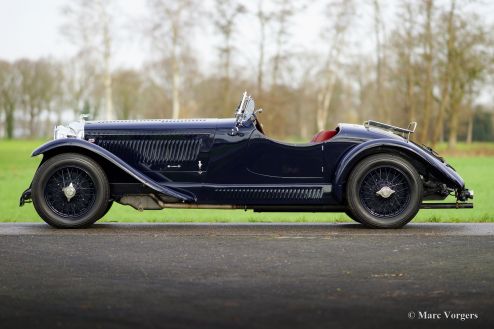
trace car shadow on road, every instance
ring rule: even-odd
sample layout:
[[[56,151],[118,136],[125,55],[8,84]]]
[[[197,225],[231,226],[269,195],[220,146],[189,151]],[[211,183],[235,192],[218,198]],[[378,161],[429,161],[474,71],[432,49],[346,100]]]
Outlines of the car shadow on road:
[[[293,235],[309,235],[313,236],[322,235],[494,235],[494,223],[411,223],[400,229],[371,229],[357,223],[106,223],[97,223],[86,229],[55,229],[46,224],[38,223],[0,223],[0,235],[23,235],[36,234],[63,235],[69,234],[80,235],[90,234],[115,235],[157,235],[198,236],[205,235],[209,236],[216,235],[245,235],[260,236]]]

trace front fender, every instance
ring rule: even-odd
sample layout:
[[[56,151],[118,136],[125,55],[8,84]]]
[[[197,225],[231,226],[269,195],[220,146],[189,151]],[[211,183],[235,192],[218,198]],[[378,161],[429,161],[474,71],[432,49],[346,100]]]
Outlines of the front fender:
[[[99,146],[82,139],[68,138],[66,139],[59,139],[48,142],[39,147],[32,152],[32,156],[36,156],[58,150],[62,151],[63,148],[69,147],[72,149],[84,149],[104,158],[140,182],[152,189],[160,193],[188,202],[194,202],[196,197],[177,191],[177,190],[157,183],[145,175],[133,168],[120,158],[107,150]]]
[[[369,155],[377,153],[383,153],[390,149],[404,153],[411,157],[421,161],[440,178],[442,178],[447,185],[460,189],[464,189],[464,181],[453,169],[446,164],[413,143],[394,139],[375,139],[367,141],[352,148],[344,155],[337,168],[334,175],[334,190],[335,196],[339,201],[343,201],[344,189],[345,183],[349,174],[354,167],[360,160]]]

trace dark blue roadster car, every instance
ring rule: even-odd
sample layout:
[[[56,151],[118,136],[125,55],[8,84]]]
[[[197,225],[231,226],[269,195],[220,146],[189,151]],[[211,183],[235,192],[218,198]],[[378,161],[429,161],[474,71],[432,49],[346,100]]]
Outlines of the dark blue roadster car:
[[[72,123],[67,127],[59,126],[55,129],[55,138],[34,151],[33,156],[43,155],[42,161],[34,176],[31,185],[21,196],[20,205],[32,201],[37,212],[48,224],[61,228],[77,228],[89,226],[106,214],[114,201],[137,209],[198,208],[251,209],[261,212],[344,212],[356,221],[373,228],[399,228],[409,222],[421,208],[472,208],[472,203],[465,202],[473,196],[473,192],[466,189],[463,179],[433,149],[410,142],[410,135],[416,129],[416,122],[405,129],[367,120],[363,125],[341,124],[334,130],[320,132],[307,144],[292,144],[272,140],[264,134],[253,99],[245,93],[232,119],[146,120],[124,121],[84,121]],[[452,194],[457,198],[455,203],[425,202],[444,199]]]

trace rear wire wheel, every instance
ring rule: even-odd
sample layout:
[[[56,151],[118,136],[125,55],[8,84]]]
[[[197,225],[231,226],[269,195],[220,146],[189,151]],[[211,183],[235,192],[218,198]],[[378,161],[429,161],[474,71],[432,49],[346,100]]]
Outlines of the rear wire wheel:
[[[377,154],[369,157],[361,161],[351,173],[347,186],[347,198],[350,209],[349,210],[356,220],[367,226],[375,228],[400,228],[412,220],[420,208],[423,194],[423,184],[420,176],[414,167],[402,157],[388,154]]]
[[[113,201],[109,201],[107,205],[106,209],[101,217],[107,216],[106,215],[110,210],[113,204]]]
[[[102,169],[92,158],[76,153],[65,153],[50,158],[39,167],[33,179],[32,188],[32,196],[34,207],[42,219],[49,224],[58,228],[79,228],[89,226],[102,217],[111,207],[109,200],[110,193],[108,181],[106,175]]]

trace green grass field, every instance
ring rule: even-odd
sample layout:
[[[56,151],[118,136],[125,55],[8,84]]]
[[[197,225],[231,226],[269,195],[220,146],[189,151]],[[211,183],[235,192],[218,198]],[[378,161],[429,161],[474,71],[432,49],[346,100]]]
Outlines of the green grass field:
[[[158,211],[149,211],[139,212],[130,207],[116,204],[102,221],[119,222],[340,222],[351,221],[345,214],[318,213],[255,213],[251,211],[233,210],[181,210],[173,209]],[[43,141],[0,141],[0,222],[26,222],[41,221],[35,212],[32,204],[28,204],[21,208],[18,206],[19,196],[28,187],[41,158],[30,158],[33,149],[40,145]],[[447,210],[421,210],[414,221],[419,222],[494,222],[494,190],[492,186],[494,179],[494,156],[458,156],[446,158],[455,167],[465,180],[469,188],[475,190],[475,209]],[[473,145],[471,149],[493,149],[492,144],[483,144],[483,146]],[[460,150],[469,150],[467,146],[461,145]]]

